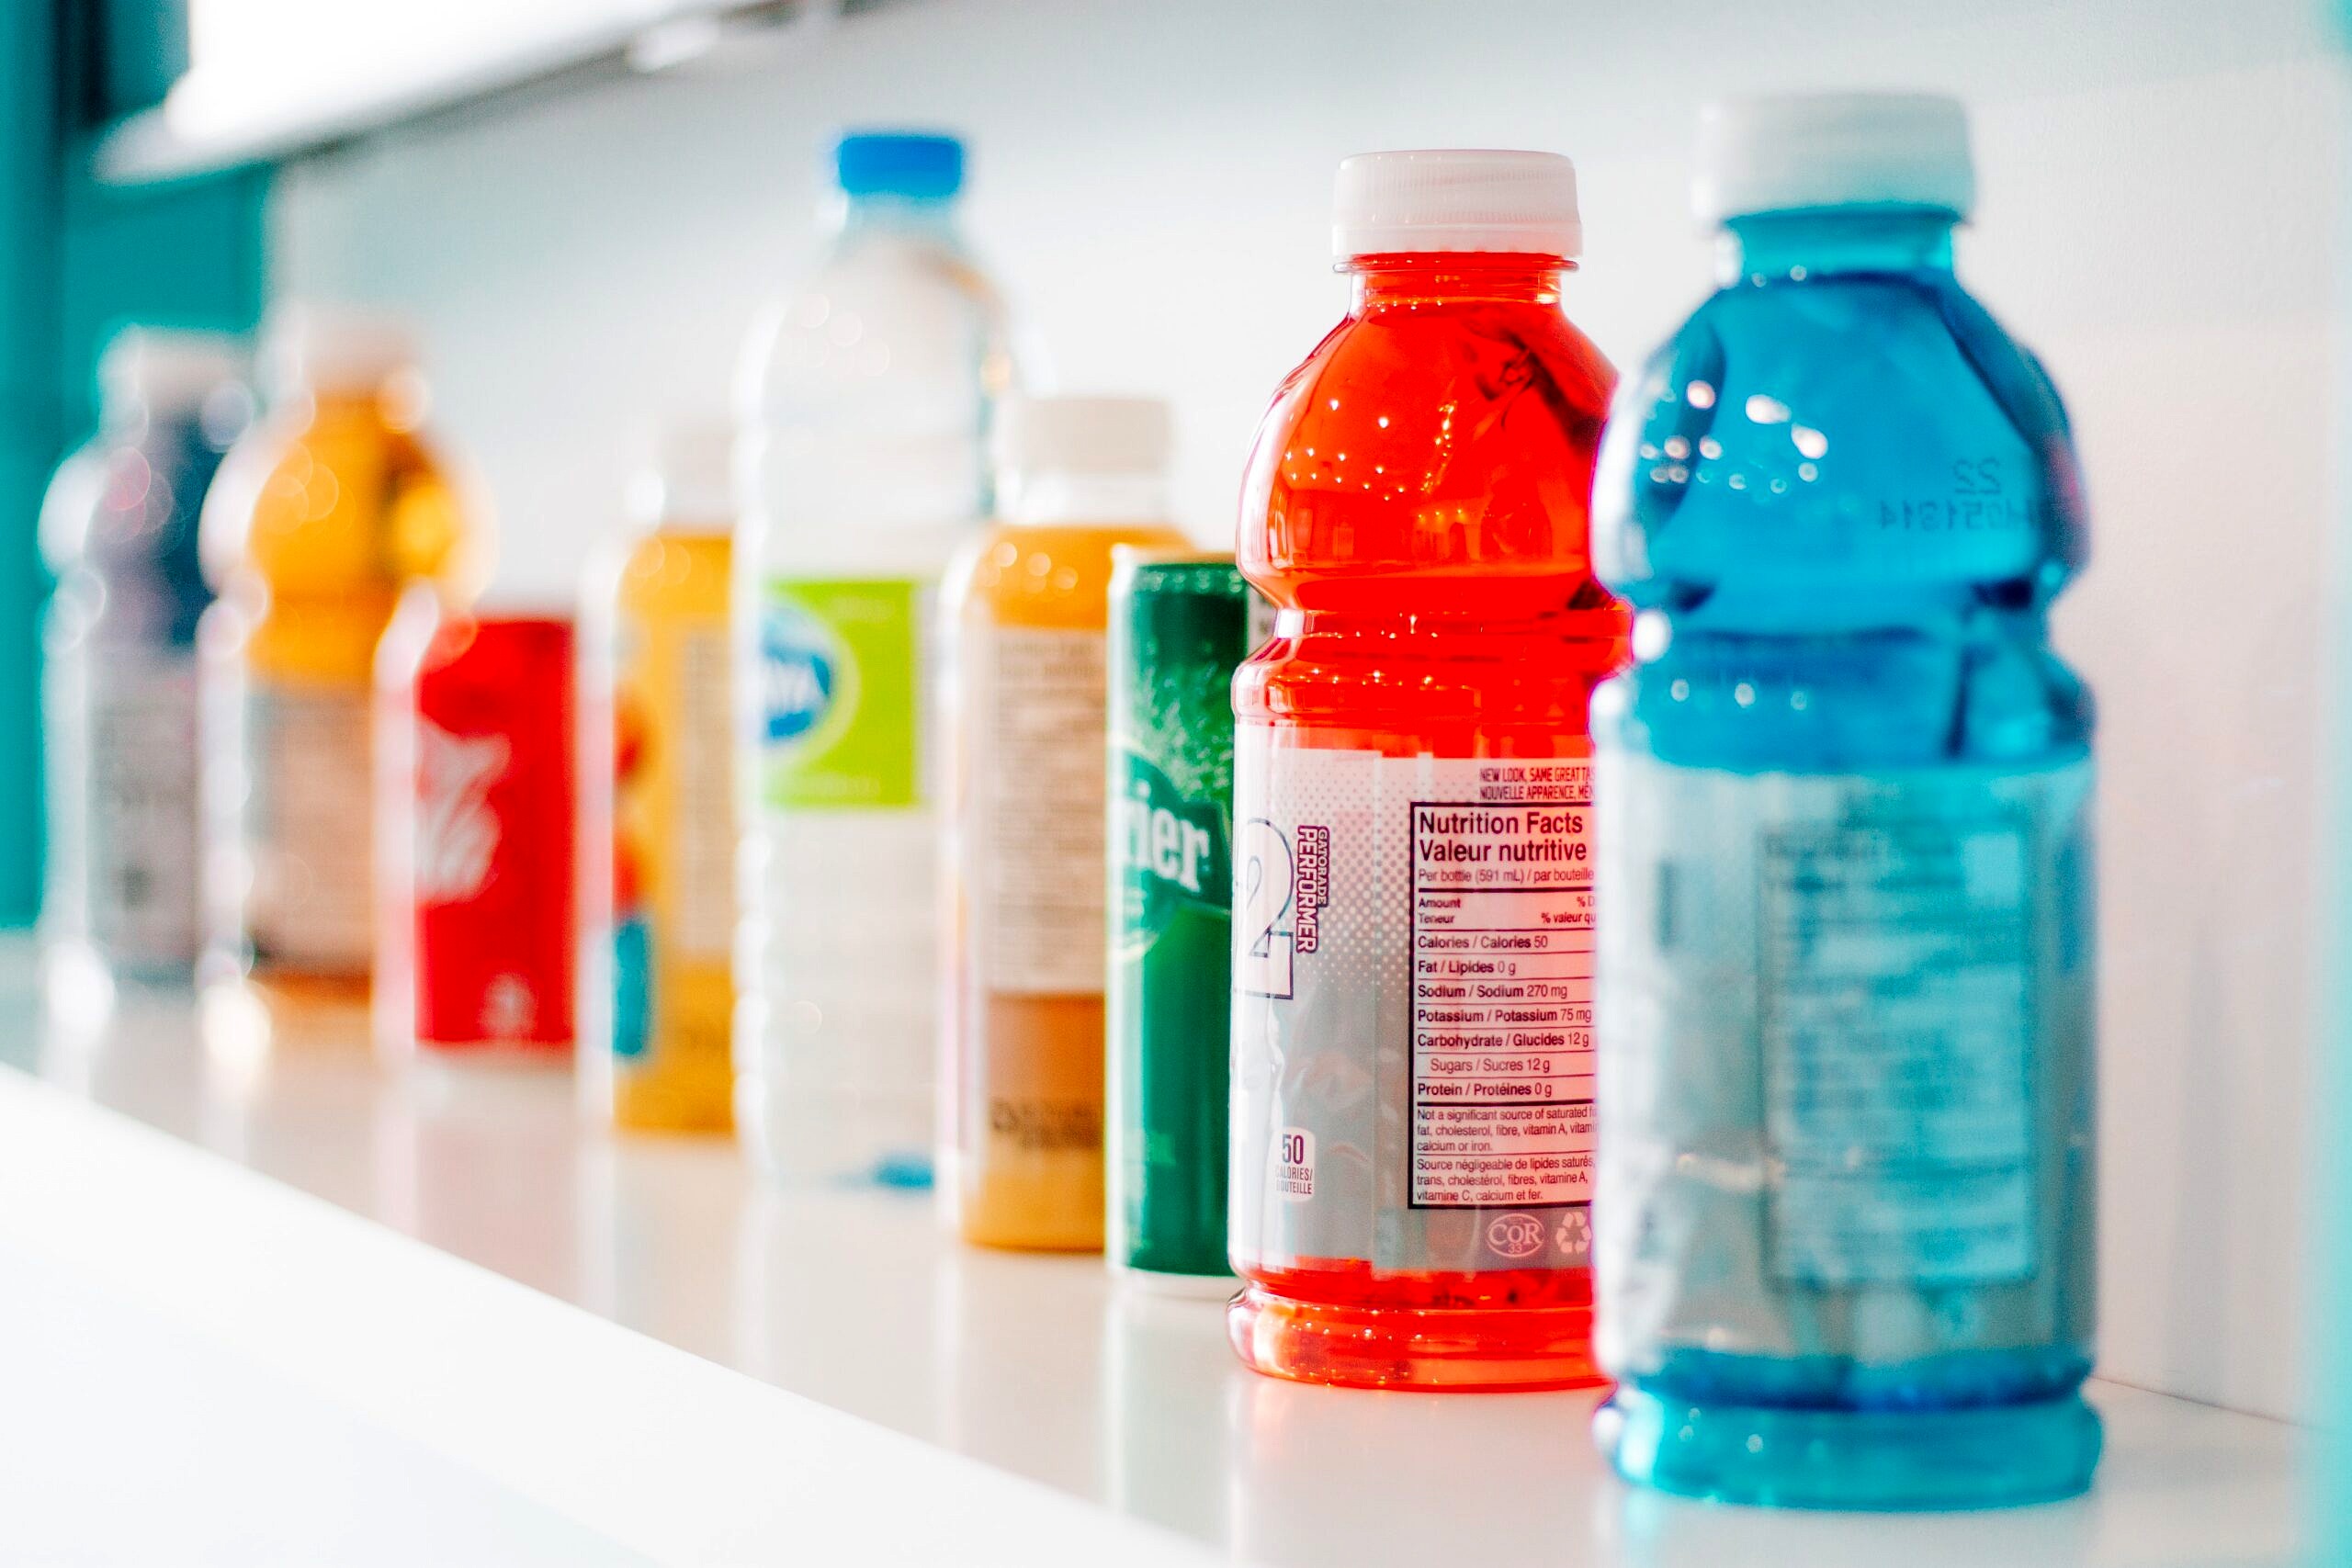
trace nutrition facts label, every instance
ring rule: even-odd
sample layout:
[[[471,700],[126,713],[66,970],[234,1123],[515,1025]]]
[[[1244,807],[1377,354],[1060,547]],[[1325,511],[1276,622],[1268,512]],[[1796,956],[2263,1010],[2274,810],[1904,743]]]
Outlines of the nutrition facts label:
[[[2035,1224],[2030,1021],[2034,988],[2028,817],[1990,803],[1913,802],[1897,790],[1855,790],[1835,819],[1783,828],[1764,836],[1758,852],[1761,1036],[1766,1129],[1783,1176],[1769,1201],[1776,1276],[1830,1287],[1878,1282],[1954,1284],[2023,1278],[2032,1269]]]
[[[676,766],[672,829],[674,834],[676,921],[672,937],[680,954],[697,959],[725,958],[730,951],[735,913],[732,729],[727,674],[729,652],[724,630],[691,626],[675,631],[677,685],[663,729],[674,747]]]
[[[1591,818],[1590,767],[1583,762],[1481,762],[1476,800],[1410,804],[1411,1059],[1411,1205],[1416,1208],[1530,1207],[1583,1202],[1589,1198],[1593,1127]]]
[[[978,801],[979,942],[983,984],[999,992],[1026,995],[1100,995],[1103,989],[1106,934],[1104,870],[1106,777],[1102,754],[1106,705],[1105,638],[1103,633],[993,626],[974,640],[972,677],[977,688],[968,722],[975,729],[974,793]]]
[[[367,830],[354,831],[354,812],[364,814],[371,790],[370,708],[367,689],[257,682],[251,694],[249,746],[256,766],[246,807],[256,864],[245,914],[256,951],[266,961],[364,971],[373,951],[372,840]]]

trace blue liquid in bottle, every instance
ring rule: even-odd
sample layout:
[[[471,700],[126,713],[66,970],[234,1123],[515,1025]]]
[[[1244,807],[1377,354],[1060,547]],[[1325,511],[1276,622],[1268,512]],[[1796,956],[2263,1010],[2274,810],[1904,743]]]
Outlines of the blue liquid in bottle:
[[[1620,392],[1597,479],[1595,555],[1601,578],[1636,607],[1635,664],[1596,695],[1600,865],[1598,1279],[1600,1360],[1621,1385],[1595,1423],[1603,1450],[1626,1477],[1679,1494],[1799,1507],[1967,1507],[2064,1497],[2087,1486],[2101,1446],[2099,1423],[2078,1392],[2094,1357],[2092,714],[2086,691],[2048,648],[2046,609],[2085,561],[2086,521],[2064,412],[2041,369],[1953,279],[1951,234],[1973,197],[1963,116],[1950,99],[1842,96],[1757,100],[1712,110],[1703,125],[1700,208],[1724,225],[1719,289]]]

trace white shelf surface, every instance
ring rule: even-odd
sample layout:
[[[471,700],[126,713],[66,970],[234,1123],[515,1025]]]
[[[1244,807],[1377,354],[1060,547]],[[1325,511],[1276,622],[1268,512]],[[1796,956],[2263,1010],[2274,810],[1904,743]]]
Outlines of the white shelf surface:
[[[1097,1260],[978,1253],[944,1241],[922,1196],[770,1190],[725,1141],[613,1137],[582,1124],[559,1072],[404,1072],[375,1063],[356,1040],[287,1034],[264,1056],[206,1049],[184,1000],[132,998],[94,1039],[43,1026],[19,948],[1,986],[0,1119],[0,1378],[14,1420],[0,1423],[0,1517],[65,1562],[149,1562],[164,1519],[174,1562],[865,1562],[1427,1564],[1457,1560],[1678,1568],[1973,1568],[1992,1564],[2283,1568],[2298,1561],[2297,1432],[2278,1424],[2100,1382],[2110,1446],[2095,1493],[2072,1504],[1948,1517],[1799,1515],[1692,1504],[1628,1490],[1607,1473],[1586,1436],[1593,1394],[1440,1396],[1305,1388],[1249,1374],[1226,1349],[1217,1303],[1146,1300],[1117,1291]]]

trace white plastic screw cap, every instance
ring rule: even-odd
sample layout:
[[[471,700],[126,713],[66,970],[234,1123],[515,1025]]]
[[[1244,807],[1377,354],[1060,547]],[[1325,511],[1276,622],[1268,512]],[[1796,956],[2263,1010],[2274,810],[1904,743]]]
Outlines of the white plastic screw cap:
[[[406,323],[394,314],[351,306],[304,301],[280,306],[270,314],[265,332],[261,365],[266,388],[273,398],[297,388],[349,392],[373,391],[395,373],[414,364],[414,342]]]
[[[1363,153],[1342,161],[1336,179],[1333,233],[1334,254],[1344,259],[1371,254],[1434,252],[1484,252],[1577,257],[1583,243],[1575,165],[1564,155],[1544,152],[1491,150],[1424,150]]]
[[[1138,397],[1070,396],[1010,399],[1000,406],[993,445],[997,467],[1012,474],[1152,475],[1165,470],[1172,446],[1172,421],[1169,404],[1162,400]]]
[[[629,502],[632,513],[650,521],[707,525],[731,522],[737,510],[733,491],[733,467],[737,433],[729,422],[711,414],[698,413],[671,421],[659,430],[648,465],[630,481]]]
[[[194,409],[222,386],[238,382],[244,366],[236,341],[223,334],[129,326],[114,333],[99,358],[98,379],[108,397],[123,396],[162,408]]]
[[[1727,100],[1708,105],[1701,115],[1693,207],[1700,219],[1710,224],[1742,216],[1838,207],[1869,206],[1937,209],[1965,218],[1973,209],[1975,192],[1965,109],[1957,99],[1939,95],[1856,92],[1762,96]]]

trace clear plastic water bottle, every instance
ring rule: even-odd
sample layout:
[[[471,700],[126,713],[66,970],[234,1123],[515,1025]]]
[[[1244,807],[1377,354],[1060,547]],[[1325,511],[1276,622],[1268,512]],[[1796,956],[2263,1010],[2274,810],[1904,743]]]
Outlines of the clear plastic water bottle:
[[[62,464],[44,502],[40,533],[44,561],[57,581],[43,620],[50,853],[42,926],[55,999],[71,1013],[104,1002],[110,978],[187,981],[203,943],[198,837],[197,625],[211,597],[198,556],[199,506],[225,452],[249,423],[253,411],[237,347],[226,337],[128,328],[111,341],[100,364],[101,426],[92,441]]]
[[[953,220],[965,170],[962,144],[941,134],[844,135],[834,150],[838,196],[830,243],[816,268],[765,310],[750,337],[740,389],[741,516],[736,553],[737,703],[743,811],[736,1035],[739,1121],[746,1137],[775,1173],[799,1178],[928,1183],[933,1138],[938,857],[927,717],[930,607],[947,560],[988,511],[986,448],[992,406],[1010,383],[1011,364],[997,296],[967,254]]]
[[[1793,1506],[1962,1506],[2059,1497],[2087,1486],[2101,1438],[2077,1387],[2092,1365],[2094,1309],[2092,715],[2086,689],[2049,648],[2046,610],[2086,559],[2086,517],[2066,418],[2042,368],[1953,279],[1951,236],[1974,195],[1963,111],[1950,99],[1872,95],[1758,99],[1711,109],[1702,122],[1698,209],[1724,228],[1718,290],[1621,391],[1597,479],[1595,555],[1603,580],[1636,605],[1635,666],[1598,693],[1600,1120],[1596,1221],[1600,1358],[1621,1386],[1598,1423],[1603,1447],[1625,1475],[1675,1492]]]

